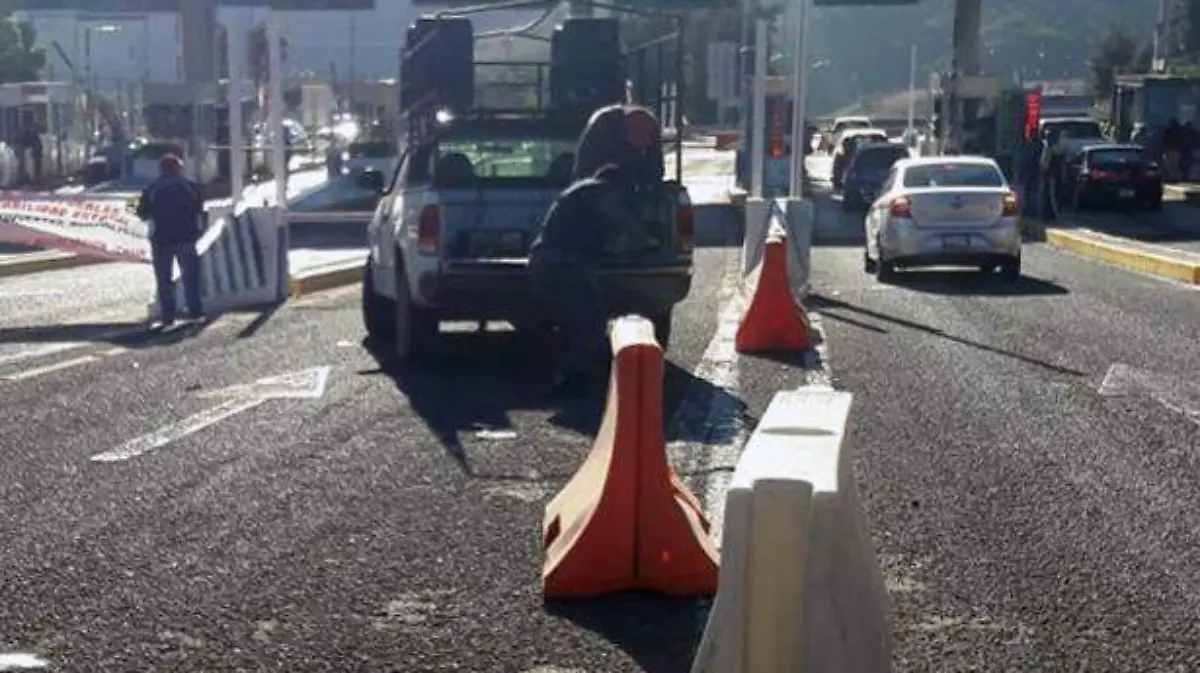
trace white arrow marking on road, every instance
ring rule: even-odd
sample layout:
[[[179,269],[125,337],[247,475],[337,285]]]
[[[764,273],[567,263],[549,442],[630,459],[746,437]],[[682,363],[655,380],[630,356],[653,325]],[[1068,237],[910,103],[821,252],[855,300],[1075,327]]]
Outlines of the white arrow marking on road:
[[[145,454],[184,438],[231,417],[259,406],[272,399],[315,399],[323,397],[332,367],[326,366],[261,379],[253,383],[233,386],[200,394],[202,398],[230,398],[220,404],[182,419],[148,434],[135,438],[112,450],[91,456],[91,461],[108,463],[125,461]]]
[[[0,654],[0,671],[32,670],[48,668],[49,663],[42,659],[32,654],[24,653],[9,653],[7,654]]]
[[[1183,414],[1196,423],[1200,423],[1200,385],[1186,379],[1135,368],[1119,363],[1111,366],[1099,388],[1099,394],[1106,397],[1128,396],[1134,394],[1147,395],[1173,411]]]

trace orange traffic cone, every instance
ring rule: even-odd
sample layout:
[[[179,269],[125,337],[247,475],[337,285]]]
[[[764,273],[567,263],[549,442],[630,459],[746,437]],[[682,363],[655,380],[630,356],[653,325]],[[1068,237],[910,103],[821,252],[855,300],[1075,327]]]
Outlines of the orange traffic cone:
[[[663,354],[654,337],[652,324],[642,317],[629,317],[618,320],[612,331],[613,364],[607,404],[599,433],[582,467],[547,506],[542,532],[546,556],[543,568],[543,593],[546,598],[587,597],[640,589],[678,596],[712,596],[717,590],[718,554],[708,532],[709,525],[698,502],[667,464],[662,421]]]
[[[812,347],[813,341],[811,327],[803,310],[792,296],[787,269],[787,256],[785,240],[779,237],[771,237],[766,243],[758,279],[750,305],[742,319],[735,337],[735,348],[739,353],[800,351]]]

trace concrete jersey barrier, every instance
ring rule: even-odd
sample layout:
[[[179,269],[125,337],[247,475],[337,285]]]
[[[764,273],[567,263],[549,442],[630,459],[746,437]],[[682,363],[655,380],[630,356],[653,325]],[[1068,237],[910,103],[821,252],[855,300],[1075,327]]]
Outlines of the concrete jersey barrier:
[[[286,228],[277,226],[275,208],[251,208],[235,213],[229,207],[209,209],[210,225],[196,246],[201,258],[201,293],[204,312],[211,314],[282,302],[286,299],[290,288],[287,249]],[[177,306],[186,306],[180,271],[177,264],[174,273]],[[161,318],[157,301],[152,300],[149,306],[150,319]]]
[[[718,592],[691,673],[885,673],[891,669],[890,603],[871,541],[853,472],[853,458],[845,439],[852,395],[827,389],[806,389],[777,393],[745,447],[727,493]]]

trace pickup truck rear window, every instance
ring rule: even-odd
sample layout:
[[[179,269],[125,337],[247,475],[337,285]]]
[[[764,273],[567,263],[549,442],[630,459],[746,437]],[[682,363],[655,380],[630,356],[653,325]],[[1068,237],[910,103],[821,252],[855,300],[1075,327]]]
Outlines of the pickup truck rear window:
[[[561,188],[569,184],[576,142],[565,139],[497,138],[493,139],[444,139],[439,143],[435,168],[435,182],[443,186],[466,187],[484,185],[491,187],[527,187],[532,186]]]

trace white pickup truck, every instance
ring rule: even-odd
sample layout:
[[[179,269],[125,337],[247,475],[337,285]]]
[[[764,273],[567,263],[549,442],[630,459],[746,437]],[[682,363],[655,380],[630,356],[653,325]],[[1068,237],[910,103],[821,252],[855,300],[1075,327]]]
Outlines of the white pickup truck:
[[[545,119],[492,117],[449,122],[441,132],[403,150],[388,185],[380,172],[368,170],[360,175],[358,184],[378,189],[383,193],[368,231],[369,250],[363,288],[364,323],[370,336],[393,344],[395,354],[402,362],[428,354],[438,346],[440,321],[507,321],[519,331],[542,332],[552,324],[529,287],[527,265],[529,248],[551,203],[568,185],[580,128],[575,124],[554,124]],[[641,215],[649,233],[659,242],[658,247],[634,258],[604,260],[600,284],[611,316],[636,312],[652,320],[663,348],[669,343],[672,308],[690,292],[693,264],[693,211],[687,192],[678,182],[667,181],[648,199]]]

